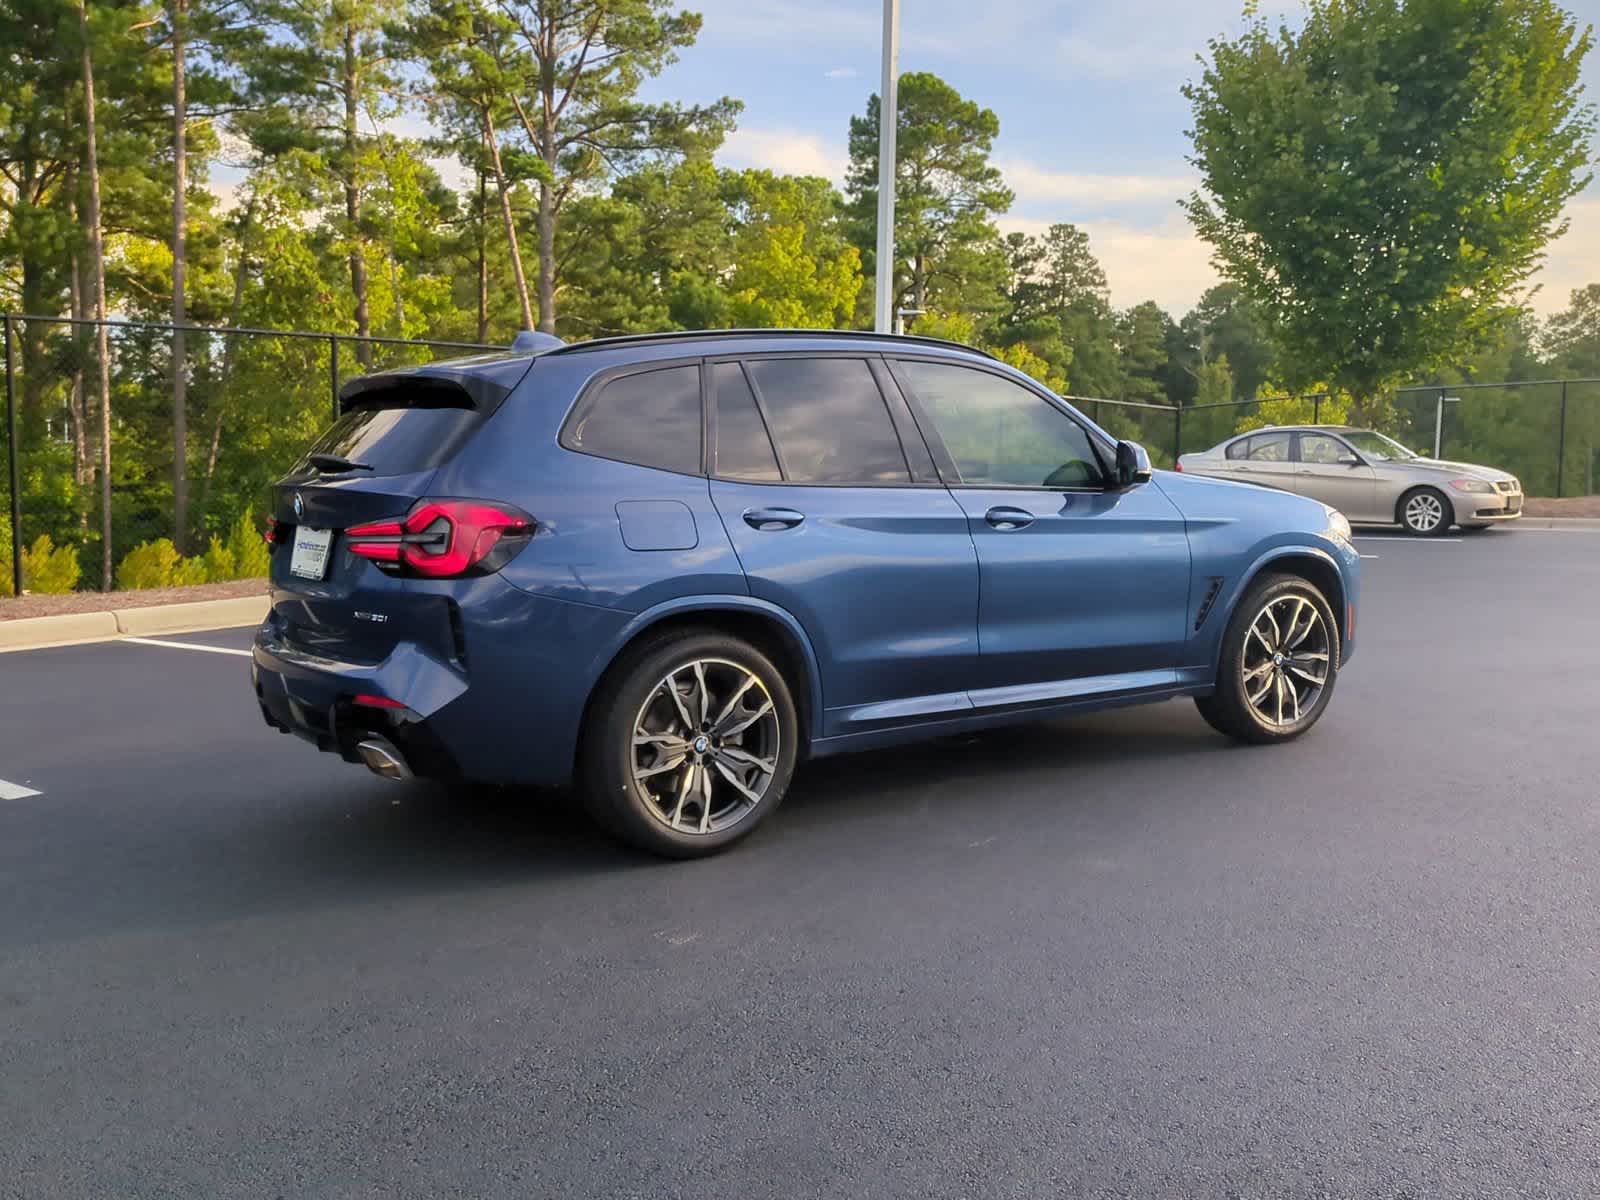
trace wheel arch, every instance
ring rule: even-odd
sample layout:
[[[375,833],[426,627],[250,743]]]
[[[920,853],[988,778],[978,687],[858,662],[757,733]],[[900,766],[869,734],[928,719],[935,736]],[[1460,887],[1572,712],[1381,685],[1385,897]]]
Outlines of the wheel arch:
[[[590,711],[596,695],[619,660],[642,642],[677,629],[705,629],[742,638],[764,652],[783,673],[792,690],[801,731],[800,745],[803,753],[809,749],[822,709],[821,671],[810,638],[795,616],[778,606],[754,597],[729,595],[680,597],[638,613],[596,657],[579,727],[579,741],[592,722]]]
[[[1227,604],[1221,627],[1225,629],[1246,592],[1265,573],[1296,575],[1309,581],[1320,589],[1333,609],[1342,647],[1348,636],[1349,604],[1343,577],[1333,558],[1318,548],[1301,545],[1287,545],[1269,551],[1256,560],[1242,575]],[[1219,635],[1215,653],[1220,656],[1223,639]]]

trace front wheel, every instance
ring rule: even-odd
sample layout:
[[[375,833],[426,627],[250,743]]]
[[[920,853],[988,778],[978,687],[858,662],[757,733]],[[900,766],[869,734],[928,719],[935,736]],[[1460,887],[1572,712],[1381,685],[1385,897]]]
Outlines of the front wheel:
[[[611,672],[596,699],[584,737],[584,788],[588,811],[605,827],[642,849],[673,858],[697,857],[718,851],[749,834],[777,808],[787,789],[797,757],[798,720],[785,677],[762,652],[742,640],[707,630],[673,635],[634,651]]]
[[[1287,741],[1307,731],[1320,717],[1331,697],[1339,668],[1340,636],[1334,613],[1321,591],[1303,577],[1267,576],[1253,585],[1236,608],[1223,639],[1215,693],[1195,700],[1201,714],[1216,730],[1239,740],[1259,744]]]
[[[1443,535],[1450,529],[1452,510],[1450,502],[1444,494],[1433,488],[1424,487],[1415,489],[1402,497],[1398,507],[1400,522],[1409,533],[1422,537]]]

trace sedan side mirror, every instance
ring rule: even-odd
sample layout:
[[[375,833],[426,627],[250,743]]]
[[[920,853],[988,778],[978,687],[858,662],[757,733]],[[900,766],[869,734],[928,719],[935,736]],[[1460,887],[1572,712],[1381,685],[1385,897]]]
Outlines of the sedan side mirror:
[[[1148,454],[1142,446],[1130,441],[1123,440],[1118,442],[1116,449],[1116,473],[1118,486],[1125,487],[1149,482],[1152,477],[1152,468]]]

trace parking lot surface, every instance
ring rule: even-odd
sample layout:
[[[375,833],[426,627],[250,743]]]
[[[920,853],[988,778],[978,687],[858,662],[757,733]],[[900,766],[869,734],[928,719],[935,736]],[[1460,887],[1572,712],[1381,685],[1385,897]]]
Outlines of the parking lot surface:
[[[1600,1167],[1600,535],[1501,530],[1434,543],[1368,535],[1357,653],[1319,727],[1290,747],[1241,749],[1214,735],[1184,701],[823,762],[802,770],[784,810],[740,849],[703,863],[662,863],[613,847],[550,797],[386,783],[265,728],[256,712],[243,655],[117,642],[0,656],[0,844],[0,1196],[862,1197],[1592,1195]],[[172,637],[172,642],[242,650],[248,630]]]

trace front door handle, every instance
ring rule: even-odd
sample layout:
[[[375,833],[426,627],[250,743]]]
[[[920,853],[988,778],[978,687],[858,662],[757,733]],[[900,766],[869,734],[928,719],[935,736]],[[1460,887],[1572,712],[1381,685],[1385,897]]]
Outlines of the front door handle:
[[[1026,527],[1034,521],[1034,515],[1022,509],[1006,506],[997,506],[989,510],[985,515],[986,522],[998,531],[1012,531]]]
[[[787,508],[775,507],[770,508],[747,509],[742,514],[744,521],[753,528],[759,531],[774,531],[795,528],[804,521],[803,513]]]

